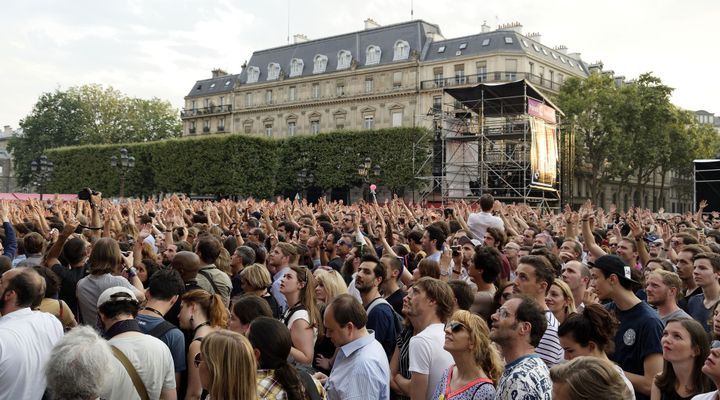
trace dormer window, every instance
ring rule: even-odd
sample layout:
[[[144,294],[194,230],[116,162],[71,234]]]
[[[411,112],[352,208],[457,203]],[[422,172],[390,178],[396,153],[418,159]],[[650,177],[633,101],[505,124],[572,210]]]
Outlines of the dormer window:
[[[280,69],[281,69],[279,64],[277,63],[269,63],[267,69],[268,69],[267,74],[267,81],[276,80],[279,78]]]
[[[401,40],[397,40],[394,46],[394,52],[393,61],[404,60],[408,60],[410,47],[407,41]]]
[[[372,65],[379,64],[381,57],[382,50],[379,46],[373,45],[369,45],[366,50],[366,61],[365,65]]]
[[[314,58],[313,74],[316,74],[325,72],[328,60],[327,56],[318,54]]]
[[[303,73],[304,63],[302,59],[294,58],[293,58],[290,63],[290,73],[289,77],[294,77],[299,76]]]
[[[350,52],[350,51],[345,50],[341,50],[338,52],[337,59],[337,70],[347,69],[350,67],[352,56]]]
[[[467,42],[462,42],[464,43],[460,43],[458,49],[461,50],[466,49],[467,47]]]
[[[247,79],[246,83],[250,84],[251,83],[255,83],[257,82],[259,78],[260,72],[259,68],[254,66],[249,66],[247,69]]]

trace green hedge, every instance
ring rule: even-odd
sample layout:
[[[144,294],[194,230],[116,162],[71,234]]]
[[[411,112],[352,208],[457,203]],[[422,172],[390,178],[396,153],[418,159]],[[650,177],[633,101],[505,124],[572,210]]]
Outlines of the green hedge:
[[[343,131],[293,137],[286,139],[271,139],[255,136],[231,134],[173,139],[153,142],[67,147],[49,150],[46,154],[55,166],[52,179],[48,186],[48,192],[72,193],[85,186],[101,191],[107,196],[119,195],[120,178],[117,170],[109,165],[110,156],[119,154],[119,149],[123,147],[136,159],[136,166],[126,174],[125,195],[136,196],[168,192],[251,196],[265,198],[297,190],[297,172],[305,168],[315,176],[315,186],[323,189],[356,187],[362,182],[357,173],[358,166],[367,156],[381,166],[381,176],[372,182],[398,192],[413,186],[413,146],[417,147],[418,165],[423,163],[429,144],[429,136],[425,130],[413,128],[398,128],[370,131]]]

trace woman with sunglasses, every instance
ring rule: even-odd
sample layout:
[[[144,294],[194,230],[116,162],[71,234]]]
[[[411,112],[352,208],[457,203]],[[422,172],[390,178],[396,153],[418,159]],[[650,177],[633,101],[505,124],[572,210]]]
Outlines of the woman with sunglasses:
[[[199,376],[202,386],[210,394],[205,399],[218,400],[257,400],[256,383],[256,366],[253,349],[248,339],[238,333],[226,330],[220,330],[207,335],[202,342],[200,352],[194,357],[193,365],[199,372]]]
[[[196,289],[185,293],[182,297],[179,318],[180,329],[192,332],[192,339],[187,352],[188,365],[187,372],[187,389],[186,400],[190,399],[194,400],[201,398],[203,390],[200,380],[198,368],[194,366],[193,362],[201,348],[201,343],[205,336],[227,326],[228,312],[220,295],[213,295],[201,289]]]
[[[312,273],[305,267],[291,266],[281,280],[280,291],[287,299],[288,308],[283,315],[283,321],[291,332],[293,346],[290,353],[291,360],[297,365],[308,367],[312,364],[313,360],[315,342],[319,333],[322,334],[322,323],[319,312],[315,303],[315,283]]]
[[[710,387],[709,379],[699,371],[709,354],[709,340],[703,327],[697,321],[690,319],[670,319],[666,324],[661,341],[663,348],[663,355],[664,363],[662,372],[654,378],[651,393],[651,400],[680,399],[688,399],[697,394],[707,391]]]
[[[499,354],[490,341],[488,327],[481,317],[464,310],[455,312],[446,326],[444,349],[452,355],[455,363],[446,370],[434,394],[433,399],[452,400],[492,400],[495,396],[495,386],[502,373],[502,365]]]

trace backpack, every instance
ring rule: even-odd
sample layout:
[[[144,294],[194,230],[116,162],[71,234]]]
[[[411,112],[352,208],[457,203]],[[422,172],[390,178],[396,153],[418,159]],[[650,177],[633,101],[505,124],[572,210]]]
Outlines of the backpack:
[[[402,316],[396,312],[394,308],[382,297],[378,297],[370,303],[366,311],[368,316],[373,308],[381,304],[385,304],[389,307],[392,312],[394,317],[395,325],[396,332],[401,332],[402,330],[404,320]]]

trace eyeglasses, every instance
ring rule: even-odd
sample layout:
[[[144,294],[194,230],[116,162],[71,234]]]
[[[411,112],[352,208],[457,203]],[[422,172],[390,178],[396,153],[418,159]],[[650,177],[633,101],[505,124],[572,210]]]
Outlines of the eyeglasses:
[[[446,329],[448,329],[453,333],[457,333],[461,330],[466,328],[463,324],[457,321],[451,321],[446,325]]]
[[[197,353],[195,357],[193,362],[196,368],[199,368],[200,363],[204,360],[202,358],[200,353],[201,352]]]

